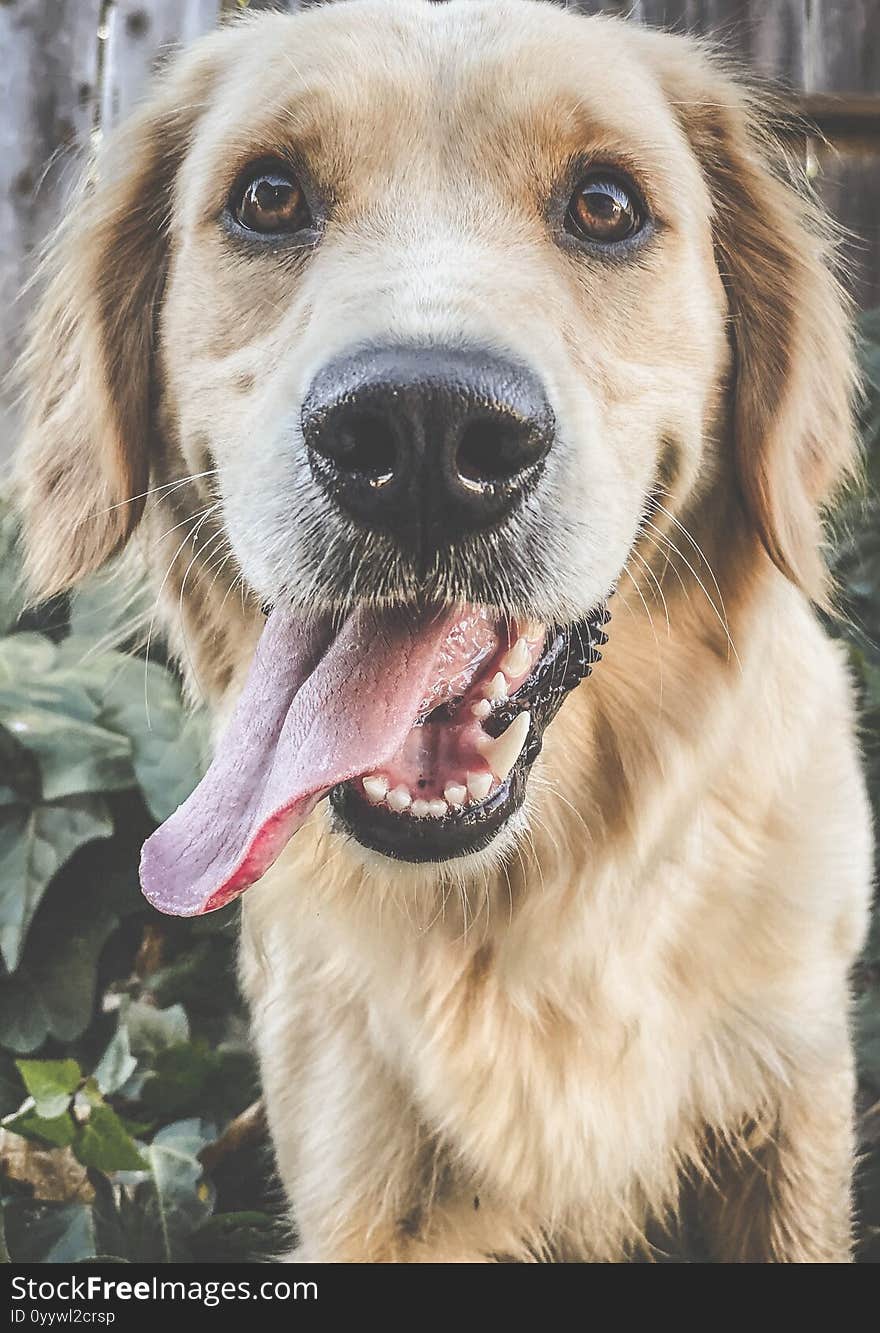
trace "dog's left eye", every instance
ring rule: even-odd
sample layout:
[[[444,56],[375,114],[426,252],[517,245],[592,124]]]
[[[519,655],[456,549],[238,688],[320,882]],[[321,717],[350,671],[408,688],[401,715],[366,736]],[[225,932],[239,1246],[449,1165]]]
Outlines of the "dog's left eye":
[[[566,229],[576,237],[604,245],[610,245],[627,240],[641,230],[644,223],[644,216],[633,187],[615,175],[595,171],[580,181],[572,197],[566,217]]]
[[[230,210],[237,223],[246,230],[264,235],[292,234],[311,226],[311,216],[302,187],[286,169],[271,167],[256,172],[237,188],[230,202]]]

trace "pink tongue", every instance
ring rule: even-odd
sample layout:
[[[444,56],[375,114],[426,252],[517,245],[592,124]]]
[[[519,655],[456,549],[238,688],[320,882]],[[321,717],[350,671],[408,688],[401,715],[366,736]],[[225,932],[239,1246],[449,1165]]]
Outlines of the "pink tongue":
[[[174,915],[191,916],[219,909],[262,876],[321,799],[335,785],[383,766],[403,744],[433,683],[439,651],[457,616],[452,610],[426,614],[354,612],[334,640],[328,621],[303,623],[287,611],[275,610],[266,623],[241,698],[206,776],[186,802],[145,842],[139,871],[144,895],[158,910]]]

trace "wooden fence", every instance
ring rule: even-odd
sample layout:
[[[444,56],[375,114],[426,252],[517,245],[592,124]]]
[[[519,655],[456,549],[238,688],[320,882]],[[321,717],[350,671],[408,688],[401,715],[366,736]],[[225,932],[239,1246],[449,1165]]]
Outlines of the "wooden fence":
[[[236,0],[0,0],[0,378],[0,461],[11,454],[16,437],[16,411],[5,376],[18,348],[30,298],[19,294],[40,243],[58,216],[97,132],[113,126],[139,98],[156,64],[178,45],[190,41],[219,22],[223,10],[236,9]],[[609,0],[572,0],[571,8],[627,14],[631,20],[711,35],[766,76],[784,81],[797,107],[813,119],[827,142],[818,136],[802,143],[819,190],[833,213],[853,234],[848,247],[853,290],[862,306],[880,302],[880,0]],[[251,0],[251,8],[297,8],[297,0]]]

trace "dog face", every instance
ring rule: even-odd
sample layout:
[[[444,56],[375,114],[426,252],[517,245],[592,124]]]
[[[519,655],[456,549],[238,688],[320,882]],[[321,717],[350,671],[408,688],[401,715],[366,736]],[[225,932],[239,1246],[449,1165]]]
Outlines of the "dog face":
[[[417,597],[487,603],[512,614],[566,623],[586,615],[617,581],[662,468],[666,486],[690,487],[700,468],[727,359],[724,295],[713,256],[709,193],[673,110],[630,33],[616,25],[588,25],[542,6],[366,4],[342,5],[298,23],[245,29],[178,175],[171,233],[175,239],[160,327],[160,359],[177,441],[192,472],[213,460],[231,545],[248,584],[264,601],[332,605]]]
[[[438,860],[487,847],[519,807],[544,726],[595,658],[604,601],[635,558],[646,521],[692,512],[709,498],[814,596],[821,592],[817,508],[849,457],[849,360],[844,317],[809,206],[771,173],[747,97],[688,42],[613,21],[584,19],[532,0],[499,3],[351,0],[293,18],[265,17],[211,37],[178,66],[109,153],[102,183],[73,213],[30,352],[34,423],[24,471],[33,570],[45,588],[74,580],[128,536],[149,480],[193,478],[184,515],[200,513],[250,598],[312,626],[295,641],[324,714],[345,691],[343,642],[324,678],[314,676],[332,634],[314,625],[351,616],[387,617],[359,627],[359,694],[393,692],[370,717],[350,710],[351,750],[335,740],[337,761],[308,783],[291,759],[274,798],[245,821],[261,830],[204,901],[216,906],[269,861],[317,793],[333,789],[339,820],[364,843],[405,860]],[[403,607],[421,624],[415,641],[391,621]],[[275,651],[293,652],[288,625],[275,633]]]

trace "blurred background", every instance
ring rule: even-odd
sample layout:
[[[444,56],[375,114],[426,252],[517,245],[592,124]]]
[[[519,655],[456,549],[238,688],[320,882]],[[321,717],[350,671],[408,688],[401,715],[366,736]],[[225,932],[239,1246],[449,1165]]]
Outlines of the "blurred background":
[[[6,375],[18,352],[31,298],[22,287],[96,141],[126,115],[168,55],[240,8],[296,9],[299,5],[228,0],[0,0],[0,1122],[0,1259],[58,1263],[100,1256],[132,1261],[261,1259],[286,1243],[259,1101],[259,1087],[235,986],[235,908],[193,922],[160,918],[145,907],[136,883],[140,842],[194,786],[204,759],[204,720],[184,711],[174,670],[151,632],[152,602],[124,568],[111,570],[73,598],[25,609],[16,553],[16,524],[2,470],[16,447],[18,410]],[[866,483],[843,502],[830,527],[844,616],[828,627],[846,643],[863,704],[866,758],[875,810],[880,806],[880,239],[880,0],[639,0],[625,4],[583,1],[571,7],[709,36],[759,76],[783,87],[786,109],[777,128],[841,227],[845,281],[857,304],[865,391],[859,415],[866,452]],[[880,1259],[880,933],[877,923],[855,979],[863,1159],[859,1183],[860,1259]]]

